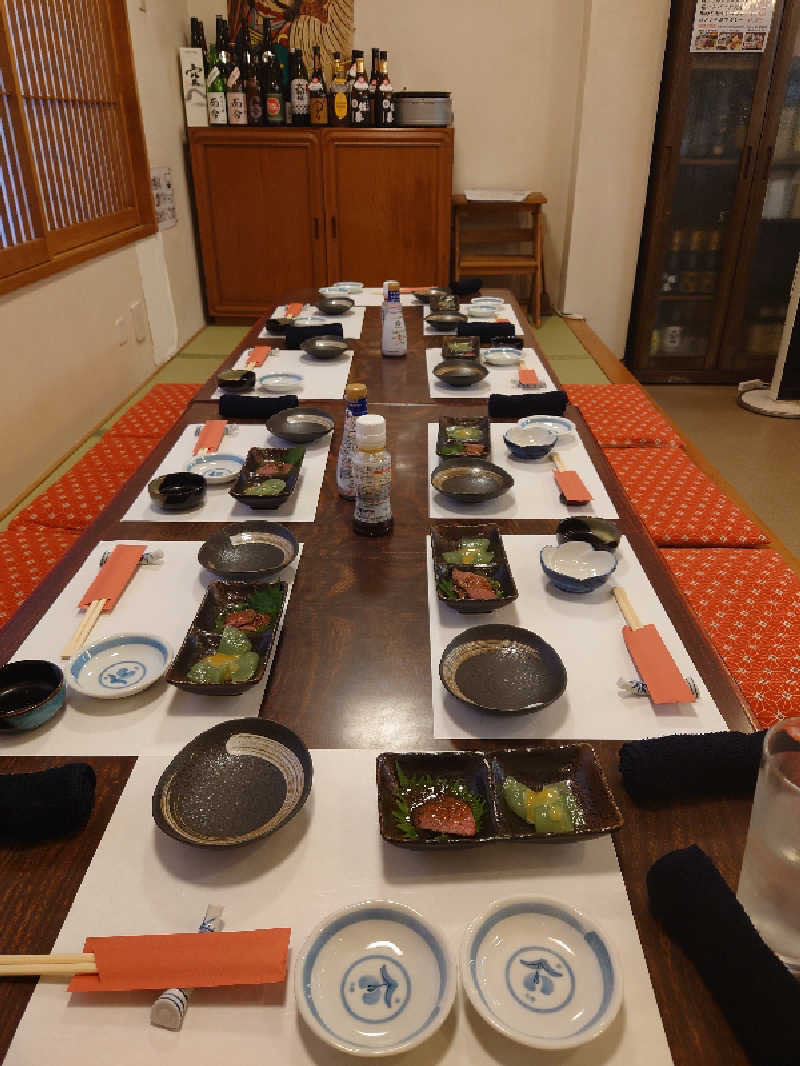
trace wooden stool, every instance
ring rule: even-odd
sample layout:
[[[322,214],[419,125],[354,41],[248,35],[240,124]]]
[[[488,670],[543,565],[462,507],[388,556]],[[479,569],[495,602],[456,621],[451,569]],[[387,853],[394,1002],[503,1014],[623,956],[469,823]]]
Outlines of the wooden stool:
[[[547,202],[544,194],[533,192],[520,202],[498,201],[470,201],[462,194],[453,194],[454,228],[454,279],[458,280],[465,275],[531,275],[531,289],[529,309],[538,328],[541,324],[541,302],[543,287],[543,248],[542,205]],[[462,221],[467,216],[481,220],[522,213],[530,214],[530,224],[491,228],[462,227]],[[477,245],[531,242],[532,252],[526,255],[516,255],[496,253],[481,253],[470,246]]]

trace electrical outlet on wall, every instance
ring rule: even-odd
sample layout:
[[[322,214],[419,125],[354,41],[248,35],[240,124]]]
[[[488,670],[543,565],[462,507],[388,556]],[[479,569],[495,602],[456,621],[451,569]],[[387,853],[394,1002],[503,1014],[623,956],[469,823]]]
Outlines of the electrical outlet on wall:
[[[148,331],[148,323],[146,310],[143,301],[137,300],[129,305],[133,326],[134,335],[137,342],[142,343],[147,339]]]
[[[115,325],[117,333],[117,343],[121,346],[127,343],[128,339],[128,330],[125,316],[120,316],[115,321]]]

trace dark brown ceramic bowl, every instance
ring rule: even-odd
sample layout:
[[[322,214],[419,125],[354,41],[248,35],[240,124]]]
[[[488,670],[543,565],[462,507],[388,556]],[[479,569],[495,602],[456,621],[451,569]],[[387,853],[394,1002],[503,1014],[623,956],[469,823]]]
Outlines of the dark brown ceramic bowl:
[[[467,315],[455,312],[433,312],[425,316],[425,322],[429,324],[433,329],[445,332],[453,332],[460,323],[464,323],[468,321]]]
[[[307,354],[315,359],[332,360],[340,357],[350,346],[348,342],[339,337],[324,335],[319,335],[308,338],[300,343],[300,347]]]
[[[295,407],[282,410],[270,417],[266,424],[268,429],[277,436],[294,443],[308,443],[332,432],[335,427],[335,421],[329,413],[320,409],[308,407]]]
[[[198,554],[200,564],[225,581],[259,583],[288,566],[298,554],[298,542],[289,529],[277,523],[260,520],[252,520],[239,523],[227,524],[201,545]]]
[[[498,497],[503,494],[514,485],[514,478],[500,467],[483,460],[464,457],[444,460],[431,474],[431,485],[438,491],[450,498],[466,504],[478,503]]]
[[[443,288],[431,287],[432,288],[415,290],[413,294],[417,300],[424,304],[429,305],[432,294],[446,294],[448,290]]]
[[[567,676],[564,664],[555,650],[537,634],[518,626],[491,624],[469,628],[455,637],[444,650],[439,665],[440,678],[444,686],[456,699],[490,713],[503,715],[527,713],[543,709],[560,697],[566,688]]]
[[[254,370],[241,369],[243,370],[228,370],[220,372],[217,376],[217,382],[220,388],[227,391],[247,391],[255,387],[256,377]]]
[[[226,847],[247,844],[276,832],[301,810],[310,792],[313,769],[310,753],[298,736],[285,726],[265,719],[245,718],[219,724],[195,737],[171,762],[161,776],[152,798],[152,814],[157,826],[166,834],[183,843],[201,847]]]
[[[484,379],[488,374],[488,369],[479,362],[468,359],[450,359],[442,361],[433,368],[433,374],[440,380],[451,386],[462,388],[466,388]]]
[[[592,516],[575,516],[560,521],[556,530],[556,536],[559,544],[575,540],[584,541],[592,545],[596,550],[615,551],[619,545],[621,537],[621,533],[617,526],[610,521]]]
[[[255,448],[249,449],[243,468],[229,493],[233,498],[255,510],[274,510],[289,500],[296,488],[302,464],[304,449],[298,447],[293,449]],[[285,487],[279,494],[268,496],[260,496],[249,493],[245,490],[273,477],[285,481]],[[266,462],[272,461],[281,462],[289,462],[294,454],[299,454],[299,461],[293,464],[292,470],[284,474],[268,475],[261,475],[256,472]]]
[[[518,592],[506,557],[498,527],[492,524],[479,525],[448,525],[431,528],[431,547],[437,598],[439,602],[462,614],[488,613],[510,604],[518,598]],[[478,574],[498,582],[503,593],[496,599],[451,599],[442,592],[439,586],[440,579],[449,578],[455,565],[445,562],[442,553],[457,550],[463,537],[485,537],[489,539],[489,550],[494,557],[490,564],[457,564],[459,570]]]
[[[353,308],[355,301],[348,297],[343,296],[341,297],[320,297],[316,305],[319,312],[324,315],[335,316],[340,316],[349,312]]]
[[[201,475],[184,471],[159,476],[148,484],[148,492],[154,504],[164,511],[173,512],[182,512],[192,510],[202,506],[206,498],[206,479]]]

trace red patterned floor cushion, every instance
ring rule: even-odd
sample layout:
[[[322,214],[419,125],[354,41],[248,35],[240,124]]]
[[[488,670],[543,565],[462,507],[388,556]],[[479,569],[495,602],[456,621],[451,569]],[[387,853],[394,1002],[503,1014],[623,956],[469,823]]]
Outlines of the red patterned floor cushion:
[[[83,530],[96,518],[147,457],[161,438],[114,437],[107,434],[56,482],[45,490],[17,515],[10,524],[11,528],[34,523],[40,525],[64,529]]]
[[[708,547],[722,546],[749,547],[768,544],[768,538],[681,450],[670,448],[604,448],[605,454],[637,512],[657,545],[687,547],[691,546]]]
[[[47,529],[39,525],[20,526],[0,532],[0,566],[2,573],[0,584],[0,626],[4,625],[22,602],[27,598],[77,539],[79,534],[74,531]]]
[[[201,386],[197,384],[160,384],[154,386],[147,394],[127,411],[113,426],[111,431],[114,435],[131,437],[162,438],[184,413],[188,405]]]
[[[767,549],[664,549],[662,555],[709,637],[748,701],[754,722],[760,727],[767,727],[782,718],[800,715],[800,578],[777,552]]]
[[[566,385],[570,402],[579,408],[592,433],[602,447],[622,447],[650,445],[681,447],[681,439],[638,384],[606,384],[600,385]]]

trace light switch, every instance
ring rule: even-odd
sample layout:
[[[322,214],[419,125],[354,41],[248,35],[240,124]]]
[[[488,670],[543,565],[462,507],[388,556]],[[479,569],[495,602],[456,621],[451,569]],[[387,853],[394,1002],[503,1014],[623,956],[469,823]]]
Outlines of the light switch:
[[[128,339],[128,329],[126,320],[124,316],[120,316],[115,320],[115,324],[117,332],[117,343],[121,346],[127,343]]]
[[[137,342],[142,343],[147,339],[148,331],[148,324],[146,311],[143,301],[139,300],[129,305],[133,326],[134,335]]]

